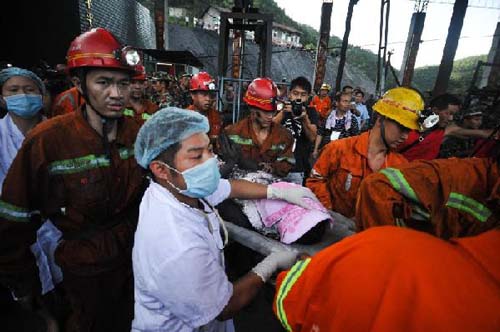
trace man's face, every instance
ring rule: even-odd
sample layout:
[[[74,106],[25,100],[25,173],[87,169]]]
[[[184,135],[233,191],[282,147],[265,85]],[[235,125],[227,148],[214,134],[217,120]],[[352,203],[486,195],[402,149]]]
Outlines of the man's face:
[[[180,83],[180,87],[185,90],[189,89],[190,79],[188,76],[185,76],[181,77]]]
[[[326,97],[328,93],[328,90],[326,89],[320,89],[319,94],[320,97]]]
[[[437,115],[438,113],[439,119],[438,126],[441,128],[445,128],[449,123],[453,121],[453,118],[456,113],[460,110],[460,106],[458,105],[453,105],[449,104],[447,109],[441,110],[433,110]]]
[[[162,93],[166,91],[166,84],[164,81],[158,80],[153,80],[152,83],[153,90],[157,93]]]
[[[145,81],[141,80],[131,80],[130,87],[130,97],[136,99],[140,99],[144,96],[145,88]]]
[[[394,149],[406,140],[410,131],[411,130],[401,125],[397,122],[391,119],[385,118],[378,121],[384,121],[384,127],[385,137],[386,141],[390,148]]]
[[[87,90],[90,103],[94,109],[104,117],[117,118],[122,116],[122,112],[128,99],[130,92],[130,79],[129,74],[123,71],[100,69],[93,69],[88,72],[86,79]],[[82,89],[80,85],[78,89]]]
[[[201,90],[197,91],[191,92],[191,96],[196,110],[204,112],[206,112],[210,109],[211,105],[211,99],[210,92]]]
[[[463,127],[469,129],[478,129],[481,127],[482,123],[482,115],[474,115],[476,116],[471,116],[464,118],[463,123]]]
[[[264,111],[254,107],[250,107],[251,114],[251,118],[252,122],[258,126],[259,128],[263,129],[271,127],[272,123],[273,115],[274,117],[275,112]]]
[[[214,156],[211,143],[206,133],[198,133],[189,137],[181,142],[181,147],[174,157],[173,165],[172,166],[180,172],[187,170],[201,164]],[[178,187],[182,189],[186,189],[184,178],[172,170],[172,182]]]
[[[290,100],[295,101],[299,100],[303,103],[307,102],[307,100],[309,96],[308,92],[301,87],[300,86],[296,86],[291,90],[290,91],[288,96]]]
[[[341,95],[340,98],[339,102],[337,104],[337,109],[344,111],[346,111],[350,109],[350,105],[351,97],[348,95]]]
[[[356,93],[355,96],[355,102],[359,104],[362,103],[363,103],[364,99],[364,97],[362,93]]]

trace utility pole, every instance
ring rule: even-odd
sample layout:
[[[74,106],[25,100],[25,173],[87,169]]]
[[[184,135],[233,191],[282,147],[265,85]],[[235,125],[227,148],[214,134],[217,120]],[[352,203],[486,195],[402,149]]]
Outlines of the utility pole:
[[[454,4],[453,11],[449,27],[446,41],[441,62],[436,80],[433,91],[433,96],[437,96],[446,92],[453,67],[453,63],[462,27],[468,4],[468,0],[456,0]]]
[[[154,0],[154,17],[155,21],[156,39],[156,49],[162,50],[165,46],[165,37],[164,39],[165,33],[165,2],[162,0]]]
[[[410,86],[412,81],[417,56],[426,17],[426,11],[429,1],[430,0],[416,0],[414,12],[412,16],[406,44],[402,63],[400,71],[400,78],[403,86]]]
[[[500,66],[485,66],[481,82],[479,87],[486,87],[496,89],[500,86]],[[496,28],[493,39],[489,54],[488,53],[487,63],[500,65],[500,22],[498,22]]]
[[[335,91],[336,92],[340,91],[343,74],[346,58],[346,53],[348,45],[348,41],[351,28],[351,23],[353,12],[354,7],[358,2],[360,0],[350,0],[349,2],[347,14],[345,24],[345,31],[342,43],[338,68],[336,80]]]
[[[319,91],[322,83],[323,83],[326,69],[326,65],[328,45],[329,39],[332,8],[333,4],[333,0],[324,0],[322,7],[321,16],[320,35],[317,46],[316,63],[313,81],[314,82],[313,87],[314,91]]]
[[[169,38],[168,34],[169,14],[169,9],[168,0],[164,0],[164,45],[163,45],[165,50],[168,50],[169,48]]]
[[[385,85],[384,77],[386,77],[386,60],[387,50],[388,28],[388,24],[390,8],[390,0],[381,0],[380,14],[379,37],[379,46],[377,56],[377,67],[376,90],[376,95],[379,96],[383,93]]]

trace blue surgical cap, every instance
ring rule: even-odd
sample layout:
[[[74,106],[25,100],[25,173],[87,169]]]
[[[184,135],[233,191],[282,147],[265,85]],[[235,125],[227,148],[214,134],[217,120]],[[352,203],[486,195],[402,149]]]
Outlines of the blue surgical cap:
[[[45,86],[41,79],[34,73],[31,71],[22,68],[14,67],[9,67],[11,68],[7,68],[0,71],[0,87],[2,87],[6,81],[15,76],[22,76],[30,79],[33,80],[38,87],[42,95],[46,94],[45,93]]]
[[[209,124],[207,118],[195,111],[181,109],[174,107],[167,107],[158,111],[148,120],[144,124],[141,128],[137,136],[135,143],[135,157],[139,165],[148,170],[149,165],[153,160],[170,146],[198,133],[207,133],[209,130]]]

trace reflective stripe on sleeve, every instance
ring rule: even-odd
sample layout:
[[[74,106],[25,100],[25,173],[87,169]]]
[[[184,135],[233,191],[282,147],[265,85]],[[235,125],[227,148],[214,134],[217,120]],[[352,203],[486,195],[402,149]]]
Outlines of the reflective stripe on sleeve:
[[[238,135],[228,135],[229,138],[235,143],[242,145],[253,145],[253,143],[252,139],[248,138],[244,138]]]
[[[39,211],[30,211],[26,209],[13,205],[4,201],[0,200],[0,217],[4,218],[10,221],[21,222],[29,222],[32,215],[39,214]]]
[[[486,222],[492,213],[487,207],[475,200],[471,198],[456,192],[451,192],[448,199],[447,203],[445,205],[448,207],[454,208],[461,211],[469,214],[481,222]]]
[[[288,322],[288,321],[284,307],[284,301],[286,297],[294,285],[306,268],[310,262],[312,258],[307,258],[307,259],[299,261],[292,267],[283,280],[279,289],[276,301],[277,313],[280,321],[284,328],[288,331],[292,331],[292,329]]]
[[[424,221],[430,219],[430,215],[426,209],[422,205],[413,189],[405,178],[403,174],[400,170],[393,168],[385,168],[380,171],[380,173],[384,174],[389,180],[394,189],[400,193],[411,202],[412,215],[412,219]]]
[[[295,158],[289,157],[278,157],[277,160],[278,162],[283,161],[285,161],[293,165],[295,165],[296,161]]]
[[[129,109],[124,109],[123,111],[123,115],[126,116],[133,117],[135,116],[135,112],[133,110]]]
[[[120,157],[122,160],[129,159],[129,158],[134,156],[134,149],[132,148],[126,148],[124,147],[119,149],[119,153]]]
[[[274,144],[271,146],[271,150],[278,150],[282,151],[285,150],[286,146],[286,145],[282,143],[283,144]]]

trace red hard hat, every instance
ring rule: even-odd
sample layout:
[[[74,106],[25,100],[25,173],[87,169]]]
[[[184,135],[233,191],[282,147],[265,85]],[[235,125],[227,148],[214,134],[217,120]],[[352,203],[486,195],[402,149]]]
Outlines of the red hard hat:
[[[266,111],[275,111],[276,109],[277,87],[275,83],[269,78],[256,78],[250,83],[243,99],[246,104],[260,109]]]
[[[144,66],[142,65],[137,65],[135,68],[135,72],[133,76],[132,75],[132,80],[145,81],[146,79],[146,71]]]
[[[199,72],[198,74],[194,75],[193,76],[190,81],[190,91],[215,91],[216,89],[215,82],[213,78],[206,72]]]
[[[105,29],[101,28],[95,28],[76,37],[70,45],[67,55],[67,70],[70,71],[73,69],[85,67],[91,67],[114,68],[132,71],[135,71],[135,66],[139,65],[141,61],[138,51],[130,47],[124,47],[118,41],[115,36]]]

